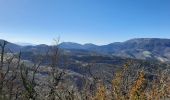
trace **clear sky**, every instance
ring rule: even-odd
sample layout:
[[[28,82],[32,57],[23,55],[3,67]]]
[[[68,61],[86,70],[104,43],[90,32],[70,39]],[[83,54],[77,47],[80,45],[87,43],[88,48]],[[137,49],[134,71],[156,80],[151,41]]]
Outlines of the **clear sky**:
[[[0,0],[0,38],[8,40],[12,42],[26,42],[38,44],[44,43],[51,44],[54,38],[56,38],[60,36],[61,42],[65,41],[84,43],[107,44],[113,42],[120,41],[124,41],[133,38],[170,38],[170,0]]]

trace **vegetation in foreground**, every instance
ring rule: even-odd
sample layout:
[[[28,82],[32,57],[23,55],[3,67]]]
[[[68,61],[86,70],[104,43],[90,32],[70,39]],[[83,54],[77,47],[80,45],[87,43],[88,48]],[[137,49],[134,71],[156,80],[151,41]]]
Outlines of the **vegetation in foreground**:
[[[30,64],[25,61],[21,60],[22,53],[14,54],[16,53],[8,52],[6,51],[11,51],[6,48],[7,42],[3,41],[0,45],[0,51],[1,49],[0,56],[0,100],[163,100],[170,99],[170,88],[169,65],[166,66],[164,70],[157,70],[156,74],[152,75],[143,69],[141,68],[134,71],[135,66],[133,65],[133,61],[126,62],[120,69],[115,72],[112,78],[106,81],[97,76],[91,71],[89,67],[89,73],[90,77],[85,77],[87,76],[82,77],[83,84],[80,89],[74,85],[74,83],[69,80],[68,77],[69,76],[67,71],[59,68],[59,64],[60,52],[58,46],[53,46],[46,54],[31,58],[35,60]],[[41,70],[41,65],[44,60],[48,60],[46,58],[47,56],[50,63],[46,67],[47,69],[43,72]],[[42,73],[46,75],[43,76],[41,75]]]

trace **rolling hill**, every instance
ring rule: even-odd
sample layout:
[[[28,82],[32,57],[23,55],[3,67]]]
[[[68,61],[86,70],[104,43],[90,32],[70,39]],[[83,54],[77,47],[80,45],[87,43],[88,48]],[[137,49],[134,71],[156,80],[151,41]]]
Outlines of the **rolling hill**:
[[[134,39],[128,40],[124,42],[117,42],[106,45],[99,46],[94,44],[84,44],[84,45],[76,43],[68,42],[64,42],[58,45],[59,47],[59,48],[63,49],[68,53],[76,53],[74,52],[81,54],[87,53],[88,54],[96,54],[112,56],[117,56],[122,57],[139,59],[150,60],[158,60],[164,62],[169,62],[170,60],[170,39],[151,38],[138,38]],[[12,43],[8,43],[8,48],[14,52],[17,52],[21,50],[23,52],[27,52],[44,53],[52,46],[45,45],[45,44],[33,46],[20,46]]]

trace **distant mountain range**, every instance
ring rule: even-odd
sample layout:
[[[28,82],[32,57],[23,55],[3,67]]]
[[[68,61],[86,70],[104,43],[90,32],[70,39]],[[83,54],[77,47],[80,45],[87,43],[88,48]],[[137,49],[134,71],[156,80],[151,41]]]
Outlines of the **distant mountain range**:
[[[36,44],[29,43],[21,42],[16,42],[15,44],[22,46],[36,46]]]
[[[158,60],[164,62],[170,61],[170,39],[151,38],[150,38],[135,38],[137,39],[133,39],[123,42],[117,42],[106,45],[99,46],[92,44],[87,44],[83,45],[75,43],[61,43],[60,46],[61,48],[68,49],[82,49],[95,52],[102,54],[112,55],[117,56],[123,57],[127,57],[139,59],[152,60]]]
[[[70,52],[71,53],[77,51],[79,51],[79,53],[90,52],[91,54],[95,53],[103,55],[116,56],[131,58],[139,59],[152,60],[158,60],[164,62],[169,62],[170,60],[170,39],[151,38],[135,38],[137,39],[133,39],[123,42],[117,42],[106,45],[99,46],[94,44],[84,44],[84,45],[76,43],[70,42],[64,42],[60,44],[59,45],[60,48]],[[49,46],[44,44],[40,45],[32,46],[34,45],[26,46],[21,46],[13,43],[9,43],[8,46],[8,48],[14,52],[22,51],[25,52],[45,52],[51,47]],[[0,41],[4,41],[2,40],[0,40]]]

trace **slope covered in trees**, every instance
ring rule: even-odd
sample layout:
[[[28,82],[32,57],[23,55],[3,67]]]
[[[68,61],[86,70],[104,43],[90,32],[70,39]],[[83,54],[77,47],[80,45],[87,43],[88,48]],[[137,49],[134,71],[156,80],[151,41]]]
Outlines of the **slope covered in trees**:
[[[32,52],[33,53],[27,52],[27,56],[29,56],[29,59],[22,59],[22,55],[26,53],[21,52],[17,53],[10,52],[9,48],[7,46],[9,42],[2,41],[0,45],[0,84],[0,99],[5,100],[153,100],[170,99],[170,76],[170,65],[165,63],[140,60],[116,57],[112,57],[105,55],[95,55],[87,53],[84,54],[80,53],[74,52],[74,54],[63,51],[59,49],[57,45],[48,48],[48,50],[43,52],[38,53]]]

